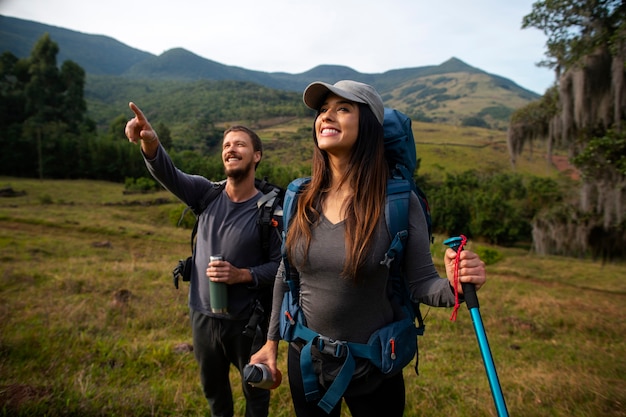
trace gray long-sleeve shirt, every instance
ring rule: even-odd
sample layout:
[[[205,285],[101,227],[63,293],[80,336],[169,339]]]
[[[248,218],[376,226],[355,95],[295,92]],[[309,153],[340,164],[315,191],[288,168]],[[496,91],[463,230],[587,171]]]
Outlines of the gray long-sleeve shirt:
[[[384,216],[376,226],[372,254],[357,284],[340,276],[345,259],[344,223],[333,224],[324,218],[313,228],[309,257],[305,265],[298,269],[300,276],[300,302],[308,327],[320,334],[338,340],[366,343],[372,333],[393,320],[392,306],[387,294],[388,269],[380,263],[391,241]],[[431,255],[425,218],[417,198],[413,193],[410,200],[409,235],[407,240],[403,266],[410,291],[413,298],[428,305],[446,307],[454,305],[454,294],[447,279],[442,279],[434,267]],[[283,294],[289,289],[282,279],[283,263],[278,270],[274,294],[272,314],[268,338],[272,340],[280,340],[279,325]],[[302,259],[297,259],[296,263],[301,264]]]
[[[257,202],[263,195],[260,191],[252,198],[244,202],[233,202],[223,190],[206,208],[199,217],[193,268],[190,279],[189,302],[190,308],[207,315],[231,319],[245,319],[249,317],[253,303],[261,291],[272,287],[280,260],[280,251],[281,239],[278,230],[270,235],[270,243],[269,260],[264,260],[260,242],[260,232],[258,222]],[[195,206],[213,186],[212,182],[202,176],[186,174],[175,167],[165,149],[159,146],[156,156],[152,159],[144,158],[148,169],[152,176],[168,190],[188,206]],[[221,254],[223,258],[237,268],[251,268],[254,283],[228,285],[228,314],[215,314],[211,312],[209,286],[209,281],[206,275],[210,255]]]

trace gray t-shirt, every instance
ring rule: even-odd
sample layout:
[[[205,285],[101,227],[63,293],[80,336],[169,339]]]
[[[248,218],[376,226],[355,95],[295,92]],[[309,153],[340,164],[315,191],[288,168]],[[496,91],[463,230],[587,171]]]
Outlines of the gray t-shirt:
[[[340,276],[345,259],[344,223],[333,224],[323,217],[318,225],[312,229],[312,238],[308,260],[304,266],[298,269],[300,276],[300,303],[309,328],[322,335],[338,340],[366,343],[373,332],[393,321],[392,307],[387,294],[388,269],[380,263],[389,246],[391,239],[384,216],[379,222],[375,230],[372,254],[357,284]],[[454,294],[447,280],[440,277],[433,264],[425,218],[416,195],[412,195],[410,202],[409,230],[403,266],[409,287],[414,299],[433,306],[453,306]],[[279,340],[279,319],[283,294],[289,289],[282,281],[283,266],[281,262],[275,287],[272,314],[268,339]],[[301,264],[301,259],[296,259],[296,264]]]
[[[232,202],[224,191],[209,203],[199,218],[193,269],[190,277],[189,302],[190,308],[203,314],[230,319],[245,319],[249,317],[253,303],[261,291],[271,291],[280,259],[281,238],[278,230],[270,235],[270,243],[269,260],[264,260],[261,245],[257,206],[257,202],[263,195],[260,191],[252,198],[244,202]],[[164,148],[160,146],[155,157],[149,160],[144,157],[149,171],[155,179],[187,205],[194,206],[214,184],[202,176],[186,174],[175,167]],[[209,287],[209,281],[206,275],[210,255],[221,254],[225,260],[238,268],[252,268],[254,283],[228,285],[228,314],[211,313]]]

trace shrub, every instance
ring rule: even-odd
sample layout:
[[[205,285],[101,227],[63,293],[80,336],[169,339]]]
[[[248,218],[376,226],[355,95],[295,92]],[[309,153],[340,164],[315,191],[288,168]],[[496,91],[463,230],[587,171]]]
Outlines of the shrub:
[[[158,190],[158,184],[152,179],[147,177],[131,178],[126,177],[125,182],[125,190],[135,192],[143,192],[154,191]]]
[[[503,259],[503,256],[498,250],[481,246],[477,246],[474,250],[480,257],[484,261],[486,265],[490,265],[494,264]]]
[[[176,227],[181,227],[187,229],[192,229],[195,223],[196,218],[194,214],[184,205],[178,205],[177,207],[172,209],[168,212],[168,216],[170,224]]]

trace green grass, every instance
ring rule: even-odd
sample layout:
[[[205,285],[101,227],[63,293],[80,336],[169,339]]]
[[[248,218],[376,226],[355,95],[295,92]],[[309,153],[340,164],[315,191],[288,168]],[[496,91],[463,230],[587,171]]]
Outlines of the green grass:
[[[189,250],[189,231],[171,226],[168,213],[181,205],[165,192],[143,195],[123,195],[123,185],[89,181],[58,181],[0,178],[0,184],[26,191],[26,196],[0,199],[0,416],[209,416],[208,407],[200,389],[197,367],[192,353],[176,351],[179,344],[191,343],[185,283],[178,291],[173,287],[170,270]],[[626,300],[626,275],[623,263],[602,265],[585,259],[534,256],[525,249],[493,247],[470,241],[471,247],[496,250],[502,259],[488,267],[488,283],[479,293],[481,312],[510,416],[626,416],[626,352],[623,304]],[[412,366],[406,367],[407,416],[495,416],[495,409],[469,314],[463,305],[455,322],[450,321],[451,309],[422,308],[426,318],[426,334],[420,340],[420,376],[414,375]],[[286,380],[272,395],[270,416],[293,416],[286,375],[285,344],[281,342],[280,363]],[[237,375],[232,371],[238,415],[243,415],[244,403]],[[441,269],[442,236],[438,236],[432,250],[437,265]],[[115,294],[125,290],[131,291],[127,302],[116,302]]]
[[[417,157],[421,159],[418,173],[422,175],[427,174],[436,178],[443,176],[447,173],[458,174],[473,169],[491,172],[512,172],[512,165],[508,154],[507,141],[507,132],[475,127],[462,127],[444,124],[426,123],[413,121],[412,125],[416,146]],[[264,159],[262,164],[273,164],[277,166],[302,166],[309,169],[313,145],[310,131],[311,119],[296,119],[257,130],[264,143]],[[560,172],[546,160],[546,145],[539,141],[526,146],[523,153],[516,162],[515,171],[522,174],[529,174],[545,177],[556,177]],[[555,156],[562,153],[558,150],[554,150]]]

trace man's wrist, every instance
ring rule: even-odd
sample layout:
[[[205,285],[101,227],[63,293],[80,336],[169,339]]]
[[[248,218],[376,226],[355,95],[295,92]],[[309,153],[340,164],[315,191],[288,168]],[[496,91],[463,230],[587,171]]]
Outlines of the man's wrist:
[[[258,283],[255,271],[254,270],[252,267],[248,268],[248,269],[250,277],[250,281],[251,287],[255,287],[259,284]]]

